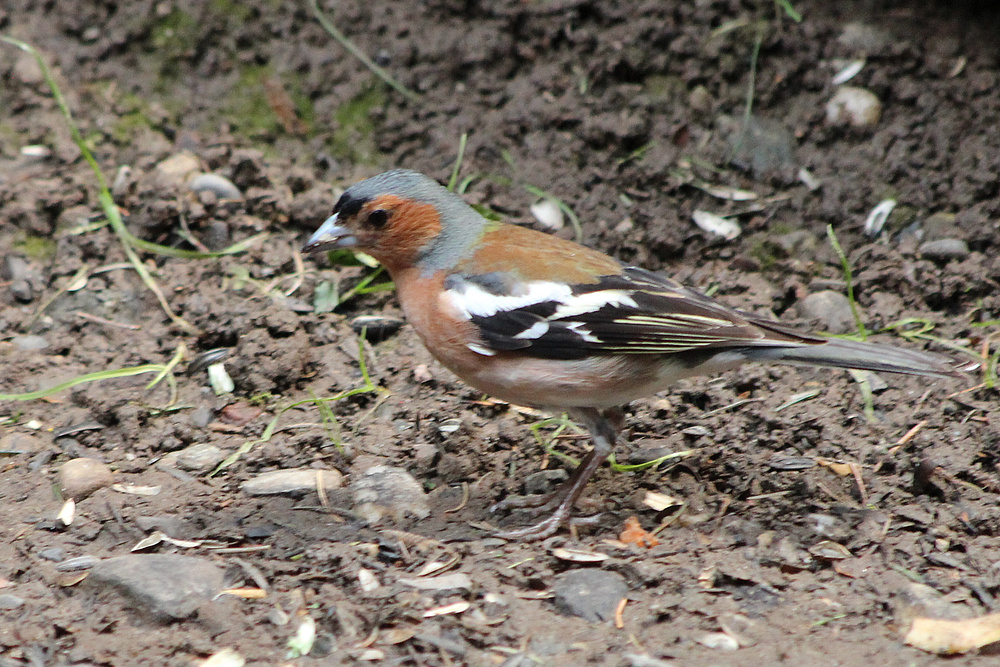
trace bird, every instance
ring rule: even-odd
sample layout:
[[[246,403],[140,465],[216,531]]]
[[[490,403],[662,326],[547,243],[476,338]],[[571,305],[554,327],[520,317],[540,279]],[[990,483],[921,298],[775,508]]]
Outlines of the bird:
[[[533,506],[544,518],[527,527],[497,533],[510,540],[544,539],[572,522],[572,510],[587,483],[615,446],[622,405],[663,391],[684,377],[719,373],[753,361],[856,369],[945,378],[959,377],[977,365],[933,353],[813,334],[728,306],[669,277],[627,264],[587,247],[528,227],[487,219],[456,194],[420,172],[395,168],[347,187],[328,217],[305,244],[306,253],[339,248],[361,251],[378,260],[392,278],[403,314],[431,355],[467,384],[505,402],[567,415],[587,429],[593,446],[562,486],[548,497],[509,499],[493,508]]]

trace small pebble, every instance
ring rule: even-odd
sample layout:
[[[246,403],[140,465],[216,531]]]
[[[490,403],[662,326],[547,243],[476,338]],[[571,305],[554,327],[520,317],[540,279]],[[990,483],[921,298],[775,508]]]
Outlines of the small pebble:
[[[880,119],[882,107],[880,100],[871,92],[865,89],[852,86],[841,86],[826,105],[826,114],[828,122],[834,125],[845,125],[865,129],[874,127]]]
[[[105,464],[92,458],[77,458],[66,462],[60,469],[58,476],[59,485],[64,496],[78,500],[85,498],[94,492],[113,483],[113,475],[111,469]]]
[[[364,334],[368,340],[374,343],[380,342],[396,334],[403,325],[403,320],[396,318],[384,316],[357,316],[351,322],[351,327],[354,332],[359,335]]]
[[[68,559],[61,562],[56,565],[56,570],[62,572],[76,572],[90,569],[100,562],[99,558],[89,555],[85,555]]]
[[[738,649],[739,645],[736,639],[724,633],[707,633],[697,638],[697,641],[706,647],[719,650],[734,651]]]
[[[732,162],[738,166],[751,170],[756,173],[765,173],[794,166],[795,138],[791,131],[778,121],[772,119],[752,116],[744,133],[742,121],[726,117],[719,117],[720,128],[727,133],[727,142],[734,153]]]
[[[808,295],[795,305],[796,314],[803,319],[818,320],[823,330],[832,333],[840,334],[854,331],[856,326],[850,302],[843,294],[830,290],[825,290]]]
[[[551,492],[557,484],[568,479],[568,474],[564,469],[558,468],[559,469],[544,470],[533,473],[526,477],[524,483],[525,493],[528,495],[541,494]]]
[[[228,179],[217,174],[205,173],[195,175],[188,184],[189,189],[195,192],[210,192],[217,196],[219,200],[239,200],[243,198],[243,194],[237,186]]]
[[[25,603],[25,599],[12,594],[0,594],[0,610],[12,610],[21,606]]]
[[[330,491],[340,487],[342,483],[342,474],[336,470],[305,469],[296,469],[280,470],[260,474],[245,482],[241,486],[242,490],[249,495],[255,496],[273,495],[291,493],[305,493],[317,490],[317,481],[321,478],[325,490]]]
[[[426,518],[431,512],[426,496],[420,483],[404,469],[388,466],[374,466],[358,477],[351,486],[356,510],[368,523],[377,523],[383,516],[388,516],[398,521],[408,516],[420,519]]]
[[[86,580],[87,585],[101,589],[112,589],[128,600],[130,604],[158,620],[167,621],[187,618],[194,614],[202,604],[213,599],[223,587],[225,569],[206,559],[172,554],[132,554],[103,560],[92,569]]]
[[[923,257],[934,260],[945,261],[962,259],[969,255],[970,251],[967,243],[963,239],[947,238],[926,242],[920,245],[918,249],[919,254]]]
[[[11,341],[16,348],[21,351],[33,351],[45,349],[50,345],[44,337],[36,335],[20,335],[12,338]]]
[[[213,414],[211,410],[204,406],[200,406],[193,411],[190,417],[192,424],[199,428],[204,428],[213,420]]]
[[[181,181],[200,168],[200,163],[197,157],[189,152],[185,151],[168,157],[156,165],[156,171],[174,181]]]
[[[157,530],[173,538],[180,539],[186,539],[192,531],[188,527],[183,518],[178,516],[162,515],[156,516],[138,516],[135,520],[137,525],[144,531],[148,533]]]
[[[581,617],[591,622],[608,621],[612,619],[620,602],[628,594],[628,587],[623,576],[615,572],[596,569],[575,569],[558,576],[552,590],[554,595],[554,604],[565,614]]]
[[[16,454],[28,454],[37,452],[42,449],[43,445],[42,440],[38,437],[33,435],[20,433],[9,433],[0,438],[0,453],[9,455]]]
[[[214,468],[227,457],[227,453],[215,445],[204,443],[198,443],[190,446],[175,453],[178,467],[193,472],[203,472]]]
[[[62,562],[65,558],[65,553],[63,549],[58,546],[39,550],[38,555],[40,558],[54,562]]]

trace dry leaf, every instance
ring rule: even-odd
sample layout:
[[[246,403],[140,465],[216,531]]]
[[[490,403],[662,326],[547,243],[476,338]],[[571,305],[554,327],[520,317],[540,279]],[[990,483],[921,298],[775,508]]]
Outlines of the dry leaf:
[[[914,619],[912,626],[904,639],[905,643],[925,651],[940,654],[951,654],[964,653],[1000,641],[1000,613],[975,618],[962,620],[951,620],[927,618],[922,617]]]
[[[620,541],[629,544],[633,544],[642,547],[651,548],[659,545],[659,540],[651,533],[642,528],[636,516],[629,516],[625,522],[625,527],[619,537]]]
[[[684,504],[681,500],[671,495],[655,492],[647,491],[642,503],[658,512],[666,509],[670,507],[678,506]]]

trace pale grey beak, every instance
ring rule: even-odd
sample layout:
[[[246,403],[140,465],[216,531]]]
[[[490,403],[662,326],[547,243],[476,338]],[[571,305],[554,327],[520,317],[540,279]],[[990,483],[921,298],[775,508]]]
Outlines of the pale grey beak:
[[[334,214],[325,221],[310,238],[302,250],[306,252],[335,249],[352,248],[357,245],[357,240],[348,229],[338,224],[338,215]]]

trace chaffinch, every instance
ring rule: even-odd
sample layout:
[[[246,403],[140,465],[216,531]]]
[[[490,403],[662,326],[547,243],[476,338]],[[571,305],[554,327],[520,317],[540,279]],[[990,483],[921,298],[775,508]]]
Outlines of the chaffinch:
[[[726,306],[667,277],[621,263],[587,247],[527,228],[488,220],[447,189],[418,172],[395,169],[348,187],[329,217],[307,242],[306,251],[351,247],[378,259],[392,277],[404,315],[432,355],[469,385],[507,402],[566,413],[587,427],[594,445],[566,483],[541,505],[552,512],[538,524],[501,534],[505,538],[537,539],[551,535],[570,520],[571,510],[592,474],[611,453],[617,434],[609,411],[636,399],[657,393],[682,378],[733,369],[745,362],[760,361],[860,369],[949,378],[970,369],[942,356],[883,345],[820,337]]]

